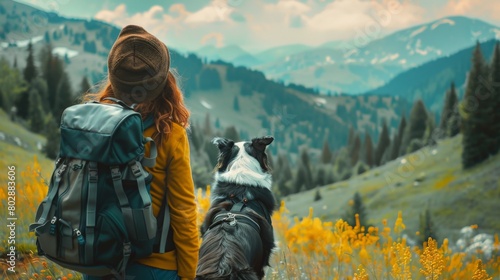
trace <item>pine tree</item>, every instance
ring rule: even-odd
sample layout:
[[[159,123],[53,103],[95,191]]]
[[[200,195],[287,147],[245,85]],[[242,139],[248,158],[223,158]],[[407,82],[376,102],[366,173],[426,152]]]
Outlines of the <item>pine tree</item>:
[[[439,126],[439,138],[449,137],[448,132],[450,129],[449,127],[450,123],[450,119],[454,117],[455,112],[457,112],[458,97],[457,96],[454,83],[452,82],[449,90],[446,92]]]
[[[41,51],[40,56],[41,64],[42,76],[45,80],[47,84],[48,99],[48,103],[51,111],[54,116],[58,115],[55,108],[56,101],[56,97],[59,84],[64,71],[62,61],[57,57],[52,54],[52,49],[51,45],[46,45]]]
[[[383,165],[392,160],[390,158],[394,143],[395,139],[397,136],[398,135],[394,135],[391,140],[391,137],[390,139],[390,143],[385,150],[382,156],[380,163],[380,165]]]
[[[349,132],[347,142],[347,147],[349,152],[353,151],[352,150],[352,146],[354,145],[355,136],[355,133],[353,127],[351,126],[349,126]]]
[[[347,212],[347,213],[344,214],[343,220],[345,220],[348,224],[352,226],[356,226],[356,222],[355,215],[358,214],[359,216],[359,220],[360,226],[367,226],[366,222],[367,220],[367,213],[360,194],[356,192],[353,197],[353,198],[349,203],[350,207]]]
[[[410,144],[419,142],[423,143],[424,139],[423,139],[427,128],[428,118],[427,112],[423,103],[422,100],[417,100],[414,104],[410,113],[409,121],[405,132],[402,139],[400,150],[400,155],[408,154]]]
[[[50,111],[50,107],[48,102],[48,87],[46,81],[41,77],[37,77],[32,81],[30,85],[31,89],[35,89],[38,93],[40,97],[40,100],[42,108],[44,112],[48,112]]]
[[[356,133],[356,134],[351,152],[351,166],[355,166],[358,162],[360,157],[361,147],[361,141],[358,133]]]
[[[368,133],[369,132],[365,132],[365,136],[364,143],[363,147],[364,147],[363,157],[363,161],[370,167],[372,167],[374,163],[374,159],[373,158],[374,154],[373,149],[373,143],[371,137]]]
[[[56,119],[59,124],[59,120],[60,121],[63,111],[74,103],[73,101],[71,85],[69,78],[66,72],[63,72],[57,88],[55,102],[53,111]]]
[[[0,89],[0,108],[4,108],[6,102],[5,101],[5,97],[3,92],[1,88]]]
[[[199,134],[199,129],[197,123],[192,123],[190,126],[190,137],[189,137],[191,145],[191,149],[193,152],[197,152],[201,150],[202,142],[203,142],[200,135]]]
[[[385,120],[384,119],[382,126],[382,130],[379,136],[379,138],[375,152],[374,157],[374,164],[375,166],[379,166],[381,164],[382,158],[386,150],[390,145],[391,140],[390,139],[388,128]]]
[[[427,118],[426,129],[422,141],[424,145],[433,145],[437,144],[437,141],[436,141],[438,137],[437,129],[435,127],[435,119],[431,117],[429,117]]]
[[[30,97],[29,106],[29,111],[28,115],[30,126],[30,130],[36,133],[37,133],[41,132],[44,128],[44,113],[42,108],[40,95],[36,88],[32,88],[29,93],[29,99]]]
[[[462,165],[465,170],[487,159],[490,153],[490,145],[484,143],[490,143],[489,140],[491,120],[490,119],[492,112],[491,108],[492,98],[484,98],[487,94],[487,80],[485,83],[485,77],[488,77],[487,65],[484,60],[479,43],[478,42],[473,53],[472,62],[472,66],[468,76],[464,98],[461,104],[461,109],[463,133],[462,144],[463,144],[462,161]]]
[[[90,91],[91,86],[86,76],[84,76],[80,84],[80,89],[79,94],[84,94]]]
[[[316,173],[314,177],[315,178],[315,182],[314,185],[317,186],[322,186],[327,184],[327,181],[326,172],[324,168],[324,166],[318,166],[317,169]]]
[[[219,129],[221,127],[219,118],[216,118],[215,123],[214,125],[216,129]]]
[[[322,198],[320,191],[320,189],[318,188],[316,188],[315,197],[314,195],[314,200],[315,202],[321,200]]]
[[[332,153],[331,151],[327,140],[325,140],[323,144],[322,152],[321,153],[321,162],[322,164],[326,164],[331,163],[332,159]]]
[[[304,168],[301,164],[297,170],[297,171],[294,184],[294,188],[293,192],[296,193],[298,193],[306,189],[307,181],[307,176],[305,168]]]
[[[303,175],[304,176],[303,181],[303,183],[306,189],[310,189],[314,187],[313,184],[313,179],[310,160],[309,155],[307,148],[303,148],[300,152],[299,172],[299,174]]]
[[[490,138],[490,153],[493,155],[497,154],[500,149],[500,84],[500,43],[497,43],[493,54],[490,69],[489,82],[490,88],[490,92],[492,96],[491,105],[494,109],[492,110],[491,125],[492,126]]]
[[[30,104],[29,89],[25,88],[21,93],[16,96],[15,105],[17,109],[17,116],[18,116],[24,119],[28,119],[29,110]]]
[[[239,103],[238,96],[235,96],[233,102],[233,107],[234,111],[238,112],[240,111],[240,107]]]
[[[211,137],[213,135],[211,122],[210,118],[210,114],[207,112],[205,116],[203,130],[203,134],[206,136]],[[234,138],[233,140],[235,140]]]
[[[273,156],[271,152],[268,151],[270,150],[266,150],[267,159],[267,163],[270,169],[273,170],[275,165]]]
[[[390,160],[394,160],[399,156],[399,152],[401,148],[401,145],[403,137],[405,132],[406,126],[406,117],[403,115],[399,124],[398,129],[397,135],[396,135],[392,145],[391,144],[391,149]]]
[[[10,112],[13,106],[17,106],[20,105],[25,106],[28,104],[18,104],[19,98],[20,95],[28,92],[26,85],[26,83],[21,74],[17,69],[13,69],[8,61],[4,57],[0,57],[0,88],[3,93],[2,102],[2,106],[5,112]],[[27,93],[24,97],[28,97]]]
[[[45,120],[45,129],[44,133],[47,139],[46,145],[45,145],[43,150],[45,154],[48,158],[55,159],[57,158],[59,152],[60,138],[60,131],[58,125],[58,124],[50,113],[49,113]]]
[[[31,40],[28,45],[28,56],[26,62],[26,66],[23,72],[24,79],[29,83],[34,79],[36,78],[37,74],[37,70],[34,63],[33,46],[31,42]]]
[[[419,245],[423,246],[424,242],[427,242],[429,237],[433,239],[433,240],[437,240],[436,230],[435,229],[429,209],[426,209],[424,213],[425,214],[420,214],[419,221],[420,221],[419,230]]]
[[[278,188],[279,193],[284,196],[291,194],[293,192],[292,191],[289,187],[289,183],[293,177],[291,169],[287,158],[286,155],[281,154],[278,156],[278,160],[277,167],[279,167],[279,172],[272,172],[277,175],[273,177],[275,178]]]
[[[235,126],[230,126],[226,128],[223,134],[223,137],[233,140],[235,142],[241,141],[239,135]]]
[[[350,178],[352,174],[352,169],[350,165],[350,160],[349,153],[347,149],[347,147],[343,147],[336,153],[334,162],[334,170],[336,179],[341,180],[346,180]]]

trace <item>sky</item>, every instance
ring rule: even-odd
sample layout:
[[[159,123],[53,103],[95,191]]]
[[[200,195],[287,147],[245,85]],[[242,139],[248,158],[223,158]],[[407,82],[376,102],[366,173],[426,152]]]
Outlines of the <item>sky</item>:
[[[131,24],[138,24],[161,39],[168,45],[179,50],[194,51],[208,45],[220,47],[236,45],[252,53],[283,45],[298,44],[318,46],[327,42],[353,40],[358,36],[367,36],[372,40],[404,28],[432,21],[446,16],[461,15],[480,19],[500,27],[500,0],[494,0],[195,0],[177,1],[129,0],[125,1],[109,0],[17,0],[42,9],[57,12],[63,16],[88,19],[92,18],[111,23],[119,27]]]

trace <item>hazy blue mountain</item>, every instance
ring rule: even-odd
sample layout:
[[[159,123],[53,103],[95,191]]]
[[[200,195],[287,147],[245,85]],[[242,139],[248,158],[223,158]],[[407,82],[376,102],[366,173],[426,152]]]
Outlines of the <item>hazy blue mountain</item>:
[[[500,28],[480,20],[459,16],[454,16],[441,19],[396,32],[383,38],[371,42],[363,48],[358,49],[354,49],[344,55],[349,58],[356,60],[361,60],[374,64],[400,64],[406,69],[417,66],[439,57],[450,55],[473,44],[477,41],[481,42],[497,38],[500,38]]]
[[[445,93],[449,88],[451,82],[455,82],[460,98],[463,94],[463,90],[465,85],[467,74],[470,69],[473,50],[476,46],[473,45],[452,55],[434,60],[402,73],[383,86],[368,92],[368,94],[378,94],[388,96],[398,96],[403,97],[410,101],[418,99],[422,99],[428,108],[435,112],[440,112],[444,99]],[[499,41],[491,40],[481,44],[481,48],[484,56],[489,62],[493,53],[494,45]]]
[[[290,44],[292,45],[287,45],[275,47],[269,49],[256,54],[254,55],[264,64],[268,62],[273,61],[298,53],[311,49],[311,47],[306,45],[300,44]]]
[[[333,40],[335,41],[330,41],[322,44],[318,47],[320,48],[324,48],[337,49],[342,49],[345,41],[339,40]]]
[[[312,49],[284,57],[257,67],[271,78],[318,88],[323,92],[327,91],[353,93],[361,93],[383,85],[398,74],[406,70],[438,58],[450,55],[473,44],[477,41],[482,42],[500,37],[500,28],[480,20],[457,16],[445,18],[399,31],[374,41],[368,42],[365,46],[357,47],[348,42],[327,44],[320,48]],[[361,73],[351,70],[360,67],[367,69]],[[323,78],[319,76],[314,73],[322,73]]]
[[[247,56],[251,56],[251,54],[239,46],[235,45],[231,45],[222,47],[217,47],[213,45],[207,45],[193,52],[195,52],[199,57],[206,58],[209,60],[213,61],[217,60],[232,61],[240,57]]]

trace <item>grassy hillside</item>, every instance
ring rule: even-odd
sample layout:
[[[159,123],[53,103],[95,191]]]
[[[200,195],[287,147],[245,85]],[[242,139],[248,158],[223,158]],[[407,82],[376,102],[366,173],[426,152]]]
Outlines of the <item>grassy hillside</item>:
[[[500,213],[500,205],[495,198],[500,197],[500,175],[498,171],[500,167],[500,155],[495,156],[484,163],[470,170],[465,171],[461,170],[461,136],[440,141],[437,146],[428,147],[357,176],[348,181],[340,182],[320,188],[322,199],[313,203],[315,190],[289,196],[284,199],[292,215],[306,216],[311,206],[314,210],[314,214],[326,220],[335,220],[341,217],[346,211],[348,207],[348,201],[353,198],[355,191],[360,193],[368,214],[368,223],[375,225],[380,225],[382,220],[395,221],[401,209],[407,227],[406,232],[410,237],[414,238],[419,225],[419,216],[427,207],[430,211],[439,236],[455,238],[462,227],[477,224],[480,230],[487,232],[500,232],[500,221],[495,213]]]
[[[449,89],[451,81],[455,83],[459,91],[460,96],[466,85],[467,74],[471,67],[471,60],[473,51],[476,46],[471,46],[452,55],[440,58],[411,69],[400,74],[383,86],[375,89],[368,92],[368,94],[376,94],[396,96],[403,96],[411,102],[421,98],[431,111],[441,111],[444,100],[444,93]],[[481,43],[481,49],[486,61],[489,62],[492,57],[494,46],[499,42],[495,40],[485,42]]]
[[[21,170],[31,163],[32,163],[35,157],[40,164],[42,171],[42,176],[48,180],[53,167],[53,161],[45,157],[39,149],[46,141],[44,137],[40,135],[31,132],[18,123],[11,122],[7,114],[2,110],[0,110],[0,162],[0,166],[5,167],[5,166],[14,165]]]

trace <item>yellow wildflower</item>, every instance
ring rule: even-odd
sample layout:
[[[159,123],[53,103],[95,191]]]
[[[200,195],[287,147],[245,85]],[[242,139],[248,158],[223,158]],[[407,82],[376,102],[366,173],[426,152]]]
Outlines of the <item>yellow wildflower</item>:
[[[477,267],[472,277],[472,280],[492,280],[492,277],[489,277],[489,276],[485,270],[483,269],[483,265],[481,260],[478,260],[477,263]]]
[[[396,220],[394,228],[394,232],[399,235],[402,231],[406,228],[404,223],[403,222],[402,213],[400,210],[398,213],[398,218]]]
[[[422,265],[420,272],[425,275],[427,279],[433,280],[437,280],[443,271],[445,264],[444,257],[442,251],[437,248],[437,241],[436,241],[429,237],[427,245],[424,249],[420,258],[420,262]]]
[[[357,269],[357,271],[354,275],[354,279],[352,280],[369,280],[369,277],[366,271],[363,267],[362,265],[359,265]]]

